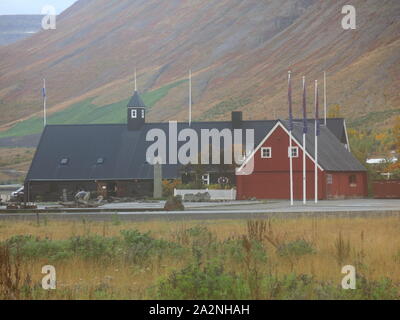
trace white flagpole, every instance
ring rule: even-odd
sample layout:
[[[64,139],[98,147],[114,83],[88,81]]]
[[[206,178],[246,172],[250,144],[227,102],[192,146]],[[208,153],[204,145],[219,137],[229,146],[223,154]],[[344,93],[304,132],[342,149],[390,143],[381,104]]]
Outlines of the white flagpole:
[[[290,131],[290,145],[289,149],[290,165],[290,197],[291,205],[292,207],[294,203],[293,200],[293,167],[292,150],[292,131]]]
[[[189,73],[189,126],[191,126],[192,116],[192,73],[190,68]]]
[[[290,167],[290,201],[292,207],[294,203],[293,200],[293,167],[292,148],[292,130],[290,127],[289,134],[289,140],[290,138],[289,145],[289,149]],[[289,85],[290,87],[291,77],[291,73],[289,70],[288,75],[288,79]],[[290,88],[290,96],[291,94],[291,86]],[[291,119],[288,121],[292,121]]]
[[[46,87],[46,83],[44,78],[43,80],[43,102],[44,114],[43,112],[44,116],[44,127],[46,127],[47,123],[47,121],[46,116],[47,118],[46,109],[47,98]]]
[[[324,71],[324,124],[326,127],[326,71]]]
[[[317,125],[317,111],[315,114],[315,203],[318,203],[318,144]],[[315,80],[315,110],[317,110],[318,100],[317,102],[318,96],[318,80]]]
[[[134,74],[134,78],[135,92],[137,91],[137,81],[136,68],[135,69]]]
[[[306,135],[303,129],[303,204],[306,204]],[[303,94],[304,96],[305,84],[305,78],[303,75]],[[304,106],[303,107],[304,109]]]

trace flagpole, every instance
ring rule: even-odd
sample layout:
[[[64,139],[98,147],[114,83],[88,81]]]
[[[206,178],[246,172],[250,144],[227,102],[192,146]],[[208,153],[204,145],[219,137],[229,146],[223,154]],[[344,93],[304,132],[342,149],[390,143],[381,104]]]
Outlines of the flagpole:
[[[190,68],[189,73],[189,126],[191,126],[192,116],[192,73]]]
[[[327,123],[327,101],[326,88],[327,90],[326,85],[326,73],[324,70],[324,124],[326,127]]]
[[[135,67],[134,74],[134,79],[135,93],[137,90],[137,78],[136,69]]]
[[[303,127],[303,204],[306,204],[306,132],[307,128],[306,109],[306,95],[305,78],[303,75],[303,122],[304,120]]]
[[[47,118],[46,109],[47,100],[46,87],[46,83],[44,78],[43,80],[43,107],[44,123],[44,127],[46,127],[47,123],[47,121],[46,116]]]
[[[317,122],[319,121],[318,118],[318,80],[315,80],[315,153],[314,151],[315,159],[315,174],[314,172],[315,178],[315,203],[318,203],[318,130],[318,126]]]
[[[292,111],[291,90],[291,73],[289,70],[288,75],[288,81],[289,91],[288,95],[289,105],[289,149],[290,169],[290,203],[292,207],[294,203],[293,200],[293,168],[292,147]]]

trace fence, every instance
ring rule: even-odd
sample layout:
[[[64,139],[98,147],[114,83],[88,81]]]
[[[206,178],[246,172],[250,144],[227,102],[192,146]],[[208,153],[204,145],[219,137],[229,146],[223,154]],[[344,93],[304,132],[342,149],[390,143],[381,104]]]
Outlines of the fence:
[[[378,198],[384,199],[382,198],[391,199],[400,199],[400,180],[384,180],[380,181],[373,181],[373,190],[374,198]]]
[[[203,193],[207,192],[210,194],[211,200],[236,200],[236,189],[231,188],[233,189],[225,190],[211,189],[188,189],[182,190],[184,189],[174,189],[174,196],[179,195],[181,195],[183,200],[185,199],[185,195],[188,194],[192,194]]]

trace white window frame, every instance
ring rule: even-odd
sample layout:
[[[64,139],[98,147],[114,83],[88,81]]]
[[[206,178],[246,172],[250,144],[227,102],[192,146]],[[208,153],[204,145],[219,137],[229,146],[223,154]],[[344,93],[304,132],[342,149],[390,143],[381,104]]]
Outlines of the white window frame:
[[[261,158],[266,159],[272,158],[272,148],[270,147],[262,147],[261,150]],[[264,154],[264,152],[267,152],[267,154]]]
[[[145,116],[145,110],[143,109],[142,108],[141,113],[142,118],[146,117]]]
[[[131,112],[131,119],[136,119],[137,117],[137,110],[136,109],[132,109]]]
[[[202,175],[202,180],[203,184],[208,185],[210,184],[210,174],[208,173]]]
[[[333,184],[333,175],[331,174],[327,174],[327,184],[331,184],[329,185]]]
[[[293,155],[293,152],[292,153],[292,158],[298,158],[299,156],[299,148],[296,146],[292,146],[292,150],[293,151],[294,151],[295,151],[295,155]],[[290,159],[290,147],[288,147],[288,156]]]

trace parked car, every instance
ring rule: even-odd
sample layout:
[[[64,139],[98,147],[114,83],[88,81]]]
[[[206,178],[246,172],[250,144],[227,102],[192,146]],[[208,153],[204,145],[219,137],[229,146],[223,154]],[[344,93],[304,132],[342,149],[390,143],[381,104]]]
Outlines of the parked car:
[[[22,187],[11,193],[11,201],[21,202],[24,201],[24,187]]]

